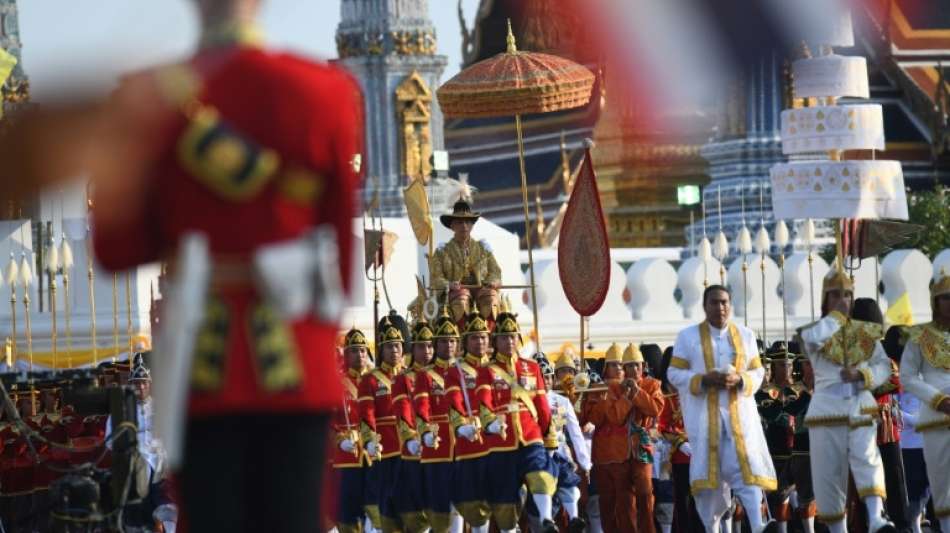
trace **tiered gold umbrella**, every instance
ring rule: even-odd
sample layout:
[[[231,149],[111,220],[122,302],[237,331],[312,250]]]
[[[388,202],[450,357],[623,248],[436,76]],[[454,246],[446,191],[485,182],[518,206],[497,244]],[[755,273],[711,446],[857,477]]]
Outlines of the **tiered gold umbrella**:
[[[508,24],[507,51],[477,63],[460,72],[437,90],[438,102],[445,116],[456,118],[477,118],[503,116],[515,116],[525,227],[525,237],[529,260],[530,283],[537,348],[541,350],[541,339],[538,324],[536,289],[531,238],[521,115],[550,112],[580,107],[589,102],[594,80],[594,74],[582,65],[554,55],[532,52],[518,51],[509,20]]]

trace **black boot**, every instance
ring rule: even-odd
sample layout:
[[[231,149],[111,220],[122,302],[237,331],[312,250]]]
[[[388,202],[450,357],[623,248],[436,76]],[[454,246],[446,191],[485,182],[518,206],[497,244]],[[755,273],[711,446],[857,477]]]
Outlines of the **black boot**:
[[[577,517],[569,521],[567,529],[568,533],[586,533],[587,523],[583,518]]]
[[[541,526],[542,533],[559,533],[558,527],[553,520],[548,519],[544,519]]]

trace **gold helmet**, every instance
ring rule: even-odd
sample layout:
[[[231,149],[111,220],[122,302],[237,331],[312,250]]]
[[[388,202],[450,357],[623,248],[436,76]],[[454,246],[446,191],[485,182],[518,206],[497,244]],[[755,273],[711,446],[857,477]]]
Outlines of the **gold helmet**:
[[[605,355],[604,364],[614,363],[622,363],[623,361],[622,354],[620,348],[616,343],[612,343],[608,349]]]
[[[563,368],[567,368],[577,371],[576,366],[572,356],[568,351],[564,351],[557,360],[555,366],[555,371],[559,370]]]
[[[458,339],[460,335],[459,329],[456,323],[452,319],[448,312],[448,307],[443,307],[442,313],[436,322],[433,338],[435,339],[444,338],[454,338]]]
[[[466,316],[466,324],[463,333],[463,338],[473,334],[484,333],[489,334],[490,332],[487,321],[482,317],[476,308]]]
[[[501,312],[496,319],[495,329],[491,336],[495,337],[505,335],[515,335],[520,338],[521,334],[517,319],[517,315],[509,312]]]
[[[365,334],[360,330],[354,327],[344,336],[344,349],[355,347],[360,347],[369,348]]]
[[[423,319],[417,322],[413,327],[411,334],[411,339],[410,344],[413,344],[425,342],[432,342],[435,337],[434,332],[428,322]]]
[[[379,333],[380,341],[380,345],[391,343],[403,343],[404,339],[402,333],[399,328],[391,323],[388,316],[383,319],[381,330]]]
[[[632,363],[644,363],[644,359],[640,350],[637,346],[632,343],[630,343],[623,352],[622,363],[626,365]]]
[[[854,283],[850,276],[841,268],[839,263],[836,263],[824,278],[822,284],[822,295],[832,291],[849,291],[853,292],[854,288]]]

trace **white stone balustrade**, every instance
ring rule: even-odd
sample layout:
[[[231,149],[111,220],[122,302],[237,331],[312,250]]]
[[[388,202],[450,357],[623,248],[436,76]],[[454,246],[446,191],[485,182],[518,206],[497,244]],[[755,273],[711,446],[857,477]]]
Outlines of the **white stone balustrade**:
[[[702,319],[701,297],[705,284],[720,283],[719,262],[714,259],[705,264],[697,257],[688,258],[675,268],[667,249],[650,258],[649,251],[637,250],[635,255],[624,250],[618,256],[635,257],[625,270],[615,259],[612,263],[610,288],[602,309],[589,320],[590,341],[599,352],[614,342],[655,342],[663,346],[671,345],[678,330]],[[932,262],[918,250],[895,250],[886,255],[876,269],[874,260],[864,260],[855,274],[857,297],[877,297],[875,280],[884,288],[879,300],[883,311],[906,292],[910,299],[915,322],[930,321],[929,283],[942,267],[950,274],[950,250],[941,251]],[[816,315],[820,315],[821,285],[829,266],[819,255],[813,254],[813,283],[809,283],[808,254],[797,252],[785,257],[784,289],[775,256],[766,257],[765,305],[768,342],[783,337],[782,294],[784,290],[789,331],[812,320],[811,286]],[[542,341],[546,352],[556,351],[567,342],[578,345],[580,318],[566,300],[560,281],[556,254],[544,251],[536,262],[537,292]],[[385,275],[390,301],[402,315],[417,292],[415,275],[428,281],[427,250],[417,244],[407,220],[385,219],[384,228],[398,235]],[[363,271],[362,220],[354,220],[353,231],[355,236],[353,293],[343,320],[343,329],[355,326],[371,330],[373,319],[373,286]],[[90,320],[86,271],[86,245],[80,232],[68,231],[75,255],[71,292],[73,337],[76,344],[88,347]],[[517,237],[484,220],[475,226],[474,238],[488,240],[503,271],[503,284],[526,285],[528,281]],[[112,276],[96,269],[98,347],[104,348],[112,346]],[[154,266],[132,274],[133,326],[136,332],[148,330],[149,289],[158,273]],[[763,293],[759,254],[748,254],[748,326],[761,333]],[[515,289],[506,291],[526,335],[533,327],[529,290]],[[733,295],[735,320],[741,323],[745,318],[742,290],[741,260],[728,266],[728,282]],[[50,313],[40,313],[34,304],[32,311],[35,350],[49,351]],[[0,249],[0,264],[5,266],[11,250],[19,256],[19,223],[7,223],[3,228],[7,249]],[[0,339],[11,335],[9,288],[5,283],[0,292]],[[118,286],[120,343],[125,343],[126,318],[124,277],[120,276]],[[17,302],[18,340],[22,352],[24,338],[22,300]],[[441,243],[450,237],[448,230],[437,226],[436,241]],[[65,345],[65,323],[60,314],[59,329],[60,347]],[[389,310],[380,284],[380,315]],[[62,291],[58,309],[62,310]]]
[[[930,278],[927,274],[931,273],[932,263],[920,250],[906,249],[893,251],[887,255],[881,265],[881,277],[884,287],[883,299],[890,303],[896,302],[905,292],[909,295],[911,308],[915,316],[925,318],[931,316],[929,293]]]
[[[681,299],[679,303],[687,320],[698,320],[703,317],[702,300],[702,295],[706,286],[720,283],[720,272],[721,263],[714,258],[704,262],[700,257],[691,257],[682,263],[677,274],[677,286],[681,293]]]

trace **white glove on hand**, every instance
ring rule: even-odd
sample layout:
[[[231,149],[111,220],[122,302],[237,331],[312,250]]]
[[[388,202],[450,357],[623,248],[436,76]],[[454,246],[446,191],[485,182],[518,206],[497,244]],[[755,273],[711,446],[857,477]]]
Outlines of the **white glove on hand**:
[[[408,451],[411,455],[416,456],[420,455],[421,451],[421,446],[420,442],[416,439],[412,439],[406,442],[406,447]]]
[[[351,453],[354,451],[355,447],[354,443],[349,439],[345,439],[340,442],[339,446],[341,450],[347,453]]]
[[[367,454],[371,457],[377,457],[379,449],[377,443],[373,441],[369,441],[365,446],[365,450]]]
[[[691,449],[689,442],[685,442],[680,445],[679,450],[681,452],[689,456],[693,455],[692,454]]]
[[[435,435],[431,432],[425,432],[422,439],[425,446],[431,448],[435,448]]]
[[[457,428],[457,434],[471,442],[474,442],[476,439],[476,430],[474,426],[470,424],[465,424]]]
[[[486,429],[487,432],[496,435],[501,433],[502,428],[500,420],[496,419],[487,426]]]

